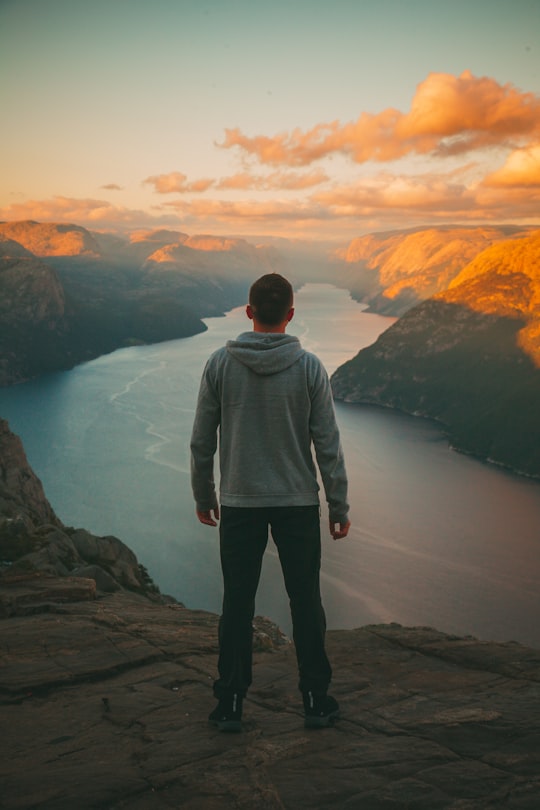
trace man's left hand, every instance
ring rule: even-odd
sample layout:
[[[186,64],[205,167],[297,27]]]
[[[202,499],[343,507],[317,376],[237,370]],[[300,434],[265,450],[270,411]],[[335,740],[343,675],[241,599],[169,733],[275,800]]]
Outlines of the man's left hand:
[[[200,511],[196,510],[197,517],[199,521],[203,524],[215,527],[219,519],[220,515],[219,507],[217,506],[214,510]],[[213,514],[214,517],[212,517],[212,512]]]

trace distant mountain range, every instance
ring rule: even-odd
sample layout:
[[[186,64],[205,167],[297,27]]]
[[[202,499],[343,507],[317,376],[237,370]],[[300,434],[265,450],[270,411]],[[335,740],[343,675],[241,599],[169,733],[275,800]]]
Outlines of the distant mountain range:
[[[244,302],[250,284],[259,275],[280,267],[280,257],[272,247],[256,247],[241,239],[226,239],[210,236],[194,236],[172,231],[139,232],[124,238],[91,232],[79,226],[26,221],[0,224],[0,385],[12,384],[51,370],[66,368],[123,346],[179,338],[205,330],[201,318],[219,315]]]
[[[382,405],[439,420],[447,430],[452,443],[458,448],[526,474],[540,477],[540,230],[516,231],[514,238],[504,237],[504,229],[446,229],[440,232],[432,230],[358,240],[350,249],[348,272],[353,276],[358,255],[358,278],[372,304],[380,310],[382,301],[398,300],[403,307],[407,296],[412,300],[424,297],[428,299],[409,309],[377,342],[340,367],[331,378],[335,398],[350,402]],[[368,292],[364,278],[370,271],[375,282]],[[425,256],[426,268],[422,274],[419,258]],[[462,253],[469,261],[458,261]],[[443,290],[427,297],[434,289]],[[458,254],[448,248],[454,244]]]

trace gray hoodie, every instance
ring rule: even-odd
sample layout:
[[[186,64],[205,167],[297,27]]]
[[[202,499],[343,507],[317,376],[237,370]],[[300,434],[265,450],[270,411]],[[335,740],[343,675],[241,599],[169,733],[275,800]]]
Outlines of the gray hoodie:
[[[203,371],[191,441],[192,486],[198,511],[207,511],[217,507],[213,470],[213,461],[219,437],[220,480],[220,500],[223,505],[236,507],[293,506],[317,505],[319,501],[317,475],[312,453],[313,446],[332,520],[345,523],[348,513],[347,480],[329,380],[325,370],[318,358],[302,348],[298,338],[280,333],[245,332],[211,355]]]

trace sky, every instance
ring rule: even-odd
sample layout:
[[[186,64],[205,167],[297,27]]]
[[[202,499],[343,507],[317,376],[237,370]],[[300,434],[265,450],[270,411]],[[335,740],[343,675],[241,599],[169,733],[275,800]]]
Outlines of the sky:
[[[70,221],[100,232],[168,228],[185,232],[345,242],[368,232],[443,224],[540,224],[540,0],[247,0],[0,0],[0,220]]]

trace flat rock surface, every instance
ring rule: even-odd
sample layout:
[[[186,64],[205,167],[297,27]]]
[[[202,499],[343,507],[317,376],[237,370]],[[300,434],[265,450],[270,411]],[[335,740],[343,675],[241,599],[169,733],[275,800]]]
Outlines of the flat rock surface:
[[[1,586],[6,601],[36,608],[0,620],[0,806],[5,810],[82,810],[89,808],[144,810],[167,808],[194,810],[336,808],[455,810],[540,807],[540,652],[513,643],[499,644],[449,636],[431,629],[383,625],[328,633],[328,649],[334,669],[333,693],[340,702],[342,717],[332,729],[304,730],[293,646],[271,641],[270,623],[258,622],[253,686],[245,703],[243,734],[223,734],[208,725],[217,656],[215,615],[157,603],[122,591],[92,600],[80,582],[65,589],[44,581],[44,593],[25,600],[21,582],[10,598],[8,586]],[[75,585],[82,590],[78,601],[73,601]]]

